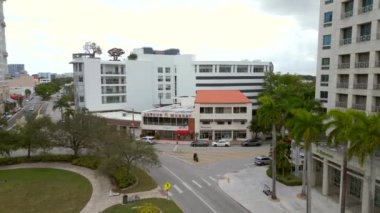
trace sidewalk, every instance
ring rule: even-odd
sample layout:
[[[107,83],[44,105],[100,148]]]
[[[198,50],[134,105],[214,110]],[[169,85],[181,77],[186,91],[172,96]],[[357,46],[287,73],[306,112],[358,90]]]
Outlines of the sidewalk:
[[[266,174],[267,167],[261,167],[254,166],[242,170],[237,173],[229,173],[224,175],[224,178],[219,180],[218,184],[223,191],[240,204],[253,213],[269,212],[284,213],[302,213],[306,212],[306,201],[297,197],[301,190],[301,186],[292,186],[294,187],[287,186],[279,182],[276,185],[276,194],[280,201],[273,201],[262,192],[264,184],[266,184],[271,187],[272,185],[272,180]],[[340,212],[339,204],[335,202],[326,196],[324,196],[316,190],[312,188],[312,212],[318,212],[331,213]],[[346,209],[346,213],[352,213],[352,211]]]

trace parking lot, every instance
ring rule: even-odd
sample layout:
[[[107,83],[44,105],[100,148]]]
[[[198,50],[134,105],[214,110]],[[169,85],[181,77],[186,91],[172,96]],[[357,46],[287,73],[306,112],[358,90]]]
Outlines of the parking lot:
[[[155,144],[156,148],[165,154],[166,154],[179,159],[185,161],[189,163],[193,163],[193,154],[196,153],[198,154],[199,160],[198,164],[207,164],[219,161],[237,159],[241,158],[254,157],[260,155],[268,155],[270,148],[269,143],[264,143],[260,146],[256,147],[242,147],[239,145],[234,145],[230,147],[192,147],[189,145],[178,145],[177,151],[175,149],[175,145],[171,144]]]

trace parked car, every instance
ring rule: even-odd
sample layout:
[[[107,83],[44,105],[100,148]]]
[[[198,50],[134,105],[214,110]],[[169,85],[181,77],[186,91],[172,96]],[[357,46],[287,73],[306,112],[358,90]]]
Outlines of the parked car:
[[[258,139],[248,139],[246,140],[245,140],[241,142],[241,146],[261,146],[261,141]]]
[[[271,160],[270,158],[264,155],[260,155],[260,156],[255,157],[255,164],[260,166],[262,165],[266,165],[270,164]]]
[[[194,140],[196,141],[192,141],[190,145],[193,147],[198,147],[196,146],[203,147],[208,147],[209,145],[209,141],[207,140]]]
[[[145,136],[141,138],[141,141],[148,142],[146,143],[152,144],[156,143],[154,136]]]
[[[225,139],[221,139],[221,140],[214,141],[212,142],[212,146],[217,147],[230,147],[230,141],[229,141]]]

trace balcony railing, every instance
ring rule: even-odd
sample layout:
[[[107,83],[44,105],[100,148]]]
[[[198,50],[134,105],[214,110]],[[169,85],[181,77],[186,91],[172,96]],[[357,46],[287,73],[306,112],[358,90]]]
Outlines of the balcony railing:
[[[346,39],[341,39],[340,41],[340,45],[346,45],[351,44],[352,40],[351,38],[344,38]]]
[[[380,67],[380,61],[375,61],[375,67]]]
[[[372,4],[359,8],[358,12],[359,14],[366,13],[372,11],[373,7],[373,5]]]
[[[350,63],[339,63],[338,65],[338,69],[346,69],[350,68]]]
[[[347,108],[347,102],[336,102],[336,107]]]
[[[372,106],[372,112],[380,112],[380,106]]]
[[[343,19],[353,16],[353,10],[351,10],[349,11],[343,12],[341,16],[341,19]]]
[[[328,86],[328,82],[322,82],[321,81],[320,86]]]
[[[356,89],[367,89],[367,83],[354,83],[353,88]]]
[[[368,61],[366,62],[356,62],[355,64],[355,68],[368,68],[369,66],[369,62]]]
[[[337,88],[348,88],[348,82],[338,82],[337,84]]]
[[[354,109],[361,110],[365,111],[366,109],[366,105],[364,104],[352,104],[352,108]]]
[[[374,90],[380,90],[380,84],[374,84],[373,87]]]
[[[362,35],[357,38],[357,42],[361,42],[370,41],[371,39],[371,35]]]
[[[326,22],[324,23],[324,27],[328,27],[332,26],[332,22],[330,21],[331,22]]]
[[[329,69],[329,65],[322,65],[321,68],[323,70],[328,70]]]

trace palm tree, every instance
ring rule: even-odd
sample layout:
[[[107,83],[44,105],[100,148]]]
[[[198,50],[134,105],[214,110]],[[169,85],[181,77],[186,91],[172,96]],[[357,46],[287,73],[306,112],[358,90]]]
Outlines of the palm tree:
[[[70,106],[66,98],[62,97],[61,98],[54,102],[53,109],[54,110],[59,109],[61,113],[61,119],[65,118],[64,117],[64,113],[63,111],[65,108],[69,108]]]
[[[75,112],[75,110],[70,107],[66,107],[65,109],[64,116],[65,114],[65,118],[71,117],[74,116]]]
[[[263,96],[259,98],[259,101],[261,105],[259,109],[258,110],[258,119],[260,124],[267,128],[271,125],[272,133],[272,187],[272,199],[277,199],[276,192],[276,135],[277,133],[276,128],[282,119],[282,114],[280,109],[277,103],[275,103],[273,99],[269,96]]]
[[[337,109],[334,109],[328,112],[328,117],[329,119],[326,124],[327,134],[329,143],[333,143],[334,145],[342,147],[342,152],[343,158],[341,168],[341,178],[340,183],[341,181],[340,192],[340,207],[341,213],[345,212],[346,195],[347,187],[347,153],[348,147],[353,136],[353,135],[359,133],[353,129],[354,125],[354,114],[358,113],[354,110],[350,109],[344,112]]]
[[[290,130],[296,141],[304,140],[304,148],[307,153],[306,159],[307,165],[307,189],[306,193],[307,197],[307,212],[310,213],[311,211],[311,189],[310,182],[311,178],[312,160],[312,142],[317,143],[320,135],[324,129],[323,120],[323,116],[310,112],[305,109],[296,109],[291,111],[294,117],[287,123],[291,128]]]
[[[374,172],[374,161],[375,151],[380,148],[380,114],[376,114],[367,116],[364,112],[360,113],[355,113],[355,128],[357,132],[360,132],[360,134],[355,134],[351,141],[350,148],[348,151],[348,156],[350,160],[354,156],[358,157],[360,163],[362,166],[367,158],[370,169],[369,174],[365,172],[363,178],[368,180],[368,189],[369,195],[368,199],[362,199],[369,203],[363,204],[368,207],[368,212],[374,212],[375,185]],[[365,185],[362,186],[365,187]]]

